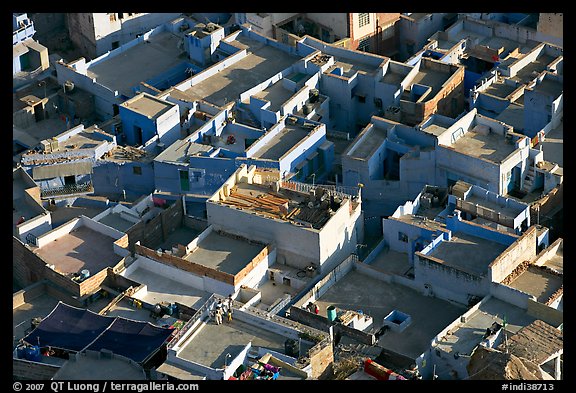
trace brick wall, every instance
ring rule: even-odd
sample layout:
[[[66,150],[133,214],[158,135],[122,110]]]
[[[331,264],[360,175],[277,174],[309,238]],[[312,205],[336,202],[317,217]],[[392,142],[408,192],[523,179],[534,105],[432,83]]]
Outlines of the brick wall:
[[[181,199],[177,199],[174,204],[165,210],[160,213],[161,218],[162,232],[163,237],[162,241],[165,241],[168,236],[176,229],[182,226],[183,218],[183,210],[182,203]]]
[[[100,287],[108,275],[108,271],[112,272],[112,268],[108,268],[102,270],[96,274],[88,278],[80,283],[80,296],[89,295],[97,291]]]
[[[255,267],[259,265],[272,250],[271,246],[267,246],[256,256],[238,273],[234,277],[234,283],[237,284],[241,282],[243,278],[247,276]]]
[[[46,279],[70,294],[80,296],[80,288],[79,284],[49,268],[44,260],[39,256],[33,253],[31,249],[17,238],[13,237],[13,277],[20,286],[25,287],[41,280]]]
[[[140,241],[142,245],[154,249],[160,244],[177,228],[182,226],[184,217],[183,210],[182,201],[178,199],[170,206],[148,222],[140,222],[134,225],[127,231],[128,239],[127,247],[129,251],[134,252],[136,242]]]
[[[234,275],[229,274],[194,263],[175,256],[163,253],[159,256],[155,251],[140,245],[135,245],[135,252],[140,255],[144,256],[161,263],[192,273],[201,277],[209,277],[211,278],[227,284],[234,285]]]
[[[437,113],[454,118],[464,110],[464,69],[460,67],[450,72],[454,72],[443,88],[439,91],[433,99],[424,104],[424,110],[423,115],[425,119],[434,113]],[[436,63],[430,63],[427,67],[433,69],[440,66]],[[452,98],[456,101],[455,109],[452,108]]]

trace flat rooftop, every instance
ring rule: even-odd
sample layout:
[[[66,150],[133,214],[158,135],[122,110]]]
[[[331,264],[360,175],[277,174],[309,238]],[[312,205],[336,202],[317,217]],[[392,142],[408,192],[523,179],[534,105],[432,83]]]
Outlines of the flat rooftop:
[[[310,223],[316,229],[321,229],[331,216],[327,209],[321,207],[317,208],[308,206],[308,196],[303,194],[286,190],[282,188],[277,192],[271,192],[269,188],[255,184],[237,183],[231,191],[230,196],[223,200],[219,200],[219,202],[236,208],[240,207],[244,210],[256,214],[263,215],[269,218],[298,222],[303,222]]]
[[[562,94],[563,90],[563,84],[557,81],[547,79],[543,79],[541,82],[534,87],[534,90],[550,96],[554,98],[558,97]]]
[[[535,266],[529,266],[528,269],[516,277],[508,286],[529,294],[535,296],[538,302],[545,304],[551,296],[553,294],[563,286],[563,277],[557,275]]]
[[[406,214],[396,218],[397,220],[408,223],[412,225],[415,225],[426,228],[426,229],[435,231],[441,229],[445,229],[446,225],[442,223],[421,215],[415,214]]]
[[[44,246],[35,250],[35,253],[39,255],[49,264],[55,265],[55,270],[63,275],[80,272],[81,270],[88,269],[92,275],[106,268],[115,266],[122,258],[114,252],[113,245],[115,239],[93,230],[85,226],[81,226],[72,232],[64,235]]]
[[[230,323],[226,322],[217,326],[211,318],[199,331],[194,337],[183,344],[182,348],[178,355],[180,358],[199,363],[199,364],[214,368],[223,368],[226,360],[226,354],[230,354],[232,358],[236,357],[247,344],[251,342],[253,348],[263,347],[281,353],[285,353],[285,346],[286,336],[277,334],[247,323],[234,319]]]
[[[132,88],[181,63],[183,59],[179,57],[182,52],[178,47],[179,37],[167,31],[163,31],[157,34],[150,36],[147,42],[143,42],[122,52],[111,58],[107,59],[89,67],[86,74],[91,78],[96,78],[98,83],[129,97],[134,95]]]
[[[61,206],[50,212],[52,221],[52,228],[55,228],[71,220],[72,219],[83,215],[87,217],[92,218],[107,209],[107,207],[95,207],[73,206]]]
[[[497,116],[493,119],[503,122],[508,125],[512,126],[516,130],[520,131],[524,129],[524,105],[513,102]]]
[[[475,276],[483,276],[488,272],[488,267],[508,246],[491,241],[461,233],[456,233],[450,241],[443,241],[432,250],[428,255],[441,260],[447,265]]]
[[[515,144],[508,144],[503,136],[492,133],[485,135],[470,130],[455,142],[450,145],[453,149],[459,152],[470,156],[487,160],[498,164],[516,150]]]
[[[187,157],[197,155],[207,152],[211,151],[213,147],[193,142],[191,142],[187,139],[183,140],[179,140],[175,142],[169,146],[155,158],[156,161],[179,162],[187,162]]]
[[[477,45],[483,45],[493,49],[504,48],[502,53],[506,53],[518,48],[520,55],[526,54],[535,47],[534,45],[530,46],[522,43],[504,38],[479,34],[471,30],[466,29],[468,22],[476,26],[476,22],[464,21],[462,29],[456,31],[452,29],[449,33],[449,40],[455,43],[465,39],[470,39],[471,42],[477,42]]]
[[[248,265],[266,246],[240,240],[212,231],[208,236],[198,243],[198,246],[190,253],[183,257],[185,260],[199,264],[216,270],[235,275]]]
[[[13,186],[12,188],[13,192],[13,234],[16,235],[16,225],[21,216],[25,217],[26,220],[30,220],[31,218],[35,217],[40,214],[36,209],[29,205],[25,198],[24,190],[32,187],[27,185],[21,177],[17,176],[12,182]]]
[[[511,218],[515,218],[517,216],[523,211],[529,207],[527,205],[522,207],[523,208],[514,207],[510,205],[502,206],[495,202],[478,196],[470,193],[465,200],[467,202],[487,208],[497,212]]]
[[[193,240],[201,233],[201,231],[191,228],[185,225],[181,225],[172,232],[170,234],[165,240],[165,241],[156,246],[153,247],[154,249],[161,248],[165,250],[171,250],[175,246],[179,244],[185,246],[189,244]]]
[[[98,221],[108,226],[118,230],[122,232],[125,232],[135,224],[135,223],[127,220],[121,217],[120,213],[110,213]]]
[[[451,125],[444,125],[439,122],[434,121],[421,128],[422,131],[428,134],[430,134],[438,137],[439,136],[443,134],[450,126]]]
[[[340,56],[333,56],[335,61],[333,66],[326,70],[325,73],[331,73],[334,69],[338,67],[342,68],[342,72],[344,77],[351,77],[359,71],[367,73],[372,73],[377,70],[377,67],[360,61]],[[381,60],[384,61],[384,59]]]
[[[281,105],[282,105],[295,93],[283,87],[282,81],[278,81],[260,92],[253,95],[256,98],[268,101],[270,102],[269,110],[276,112],[280,110]]]
[[[41,294],[30,299],[30,296],[26,297],[25,303],[13,309],[12,317],[14,342],[14,348],[19,340],[27,335],[25,333],[31,326],[31,319],[38,317],[45,318],[56,306],[60,299],[52,296],[44,290]]]
[[[254,307],[261,309],[266,310],[279,299],[289,294],[293,299],[301,290],[290,285],[277,282],[270,280],[266,280],[264,283],[260,284],[256,289],[261,292],[261,301]],[[313,279],[302,274],[302,270],[291,266],[277,263],[275,263],[267,269],[268,271],[276,275],[281,275],[286,278],[302,281],[304,282],[304,286]]]
[[[474,348],[481,342],[486,331],[495,322],[503,326],[503,318],[506,318],[506,330],[514,334],[523,327],[528,325],[533,322],[536,318],[528,315],[525,310],[491,296],[486,302],[481,305],[473,314],[466,318],[466,322],[450,330],[449,334],[443,337],[437,347],[448,353],[458,353],[469,355]]]
[[[430,69],[425,66],[423,62],[420,65],[419,71],[412,80],[409,84],[418,84],[427,86],[431,87],[432,91],[430,93],[427,97],[426,101],[433,98],[440,90],[442,86],[452,75],[452,73],[439,71]]]
[[[89,356],[82,356],[78,359],[72,357],[61,366],[53,380],[147,380],[146,375],[142,367],[132,361],[125,359],[120,359],[100,357],[97,353],[97,358]]]
[[[384,75],[381,80],[382,83],[399,86],[402,81],[406,78],[406,74],[403,74],[392,71],[389,68]]]
[[[140,94],[121,104],[122,107],[128,108],[149,118],[156,118],[160,116],[169,110],[174,107],[175,104],[170,103],[148,95],[146,94]]]
[[[388,250],[380,252],[369,265],[374,268],[385,272],[402,276],[407,276],[411,271],[413,275],[413,267],[410,265],[407,253],[395,251],[388,249]]]
[[[332,305],[339,309],[354,310],[360,310],[373,317],[373,325],[369,331],[376,331],[383,326],[384,317],[394,310],[398,310],[411,316],[413,322],[401,332],[389,330],[380,338],[377,345],[412,358],[416,358],[429,349],[431,340],[450,323],[466,311],[466,308],[440,299],[423,295],[410,288],[394,283],[387,283],[353,269],[337,282],[316,301],[320,309],[320,314],[325,316],[327,307]]]
[[[274,160],[278,160],[305,138],[312,131],[297,125],[286,125],[283,129],[252,155],[253,158]]]
[[[498,81],[493,83],[485,90],[480,93],[495,96],[501,98],[505,98],[510,94],[517,89],[517,86]]]
[[[387,137],[388,131],[384,129],[374,125],[365,131],[364,135],[360,135],[361,138],[358,142],[351,146],[347,154],[347,155],[351,157],[360,159],[365,160],[369,159],[375,150],[379,148],[383,144]]]
[[[547,66],[554,61],[557,57],[552,56],[542,53],[541,53],[536,60],[531,62],[517,72],[517,73],[512,79],[521,83],[526,83],[534,79],[537,75],[546,70]]]
[[[202,304],[210,295],[210,293],[195,288],[161,275],[160,275],[140,266],[135,269],[132,273],[125,275],[126,278],[147,286],[147,293],[137,292],[133,297],[149,303],[154,304],[161,302],[165,302],[172,303],[177,302],[193,308],[197,304]]]
[[[41,120],[26,128],[20,128],[13,124],[13,141],[17,141],[28,146],[29,148],[33,148],[43,140],[46,140],[55,137],[68,129],[66,123],[59,118],[52,118]]]
[[[193,100],[203,100],[216,105],[221,106],[238,99],[240,94],[261,83],[292,65],[300,59],[300,57],[291,55],[281,50],[241,35],[232,44],[240,44],[245,46],[248,53],[246,57],[203,81],[184,91]]]

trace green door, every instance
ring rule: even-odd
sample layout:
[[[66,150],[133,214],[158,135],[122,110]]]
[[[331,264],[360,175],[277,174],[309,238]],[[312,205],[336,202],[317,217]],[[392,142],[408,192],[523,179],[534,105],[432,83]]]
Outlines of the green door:
[[[179,173],[181,189],[183,191],[190,191],[189,178],[188,170],[180,170]]]

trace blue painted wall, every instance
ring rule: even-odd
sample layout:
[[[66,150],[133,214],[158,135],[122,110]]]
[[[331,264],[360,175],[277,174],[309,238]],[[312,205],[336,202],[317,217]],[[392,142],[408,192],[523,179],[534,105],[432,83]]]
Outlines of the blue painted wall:
[[[124,189],[128,198],[136,198],[142,195],[149,194],[154,191],[154,172],[153,163],[127,162],[121,164],[117,162],[98,160],[94,166],[92,176],[95,193],[103,195],[121,194]],[[141,175],[136,173],[134,167],[140,167]]]

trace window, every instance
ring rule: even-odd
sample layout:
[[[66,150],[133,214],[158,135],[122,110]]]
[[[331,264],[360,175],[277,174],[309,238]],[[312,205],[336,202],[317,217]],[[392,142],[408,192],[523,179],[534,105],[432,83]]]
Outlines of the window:
[[[133,174],[136,175],[142,175],[142,167],[138,166],[134,166],[133,169]]]
[[[359,42],[357,50],[362,51],[369,51],[370,43],[370,37],[368,37],[361,39]]]
[[[369,24],[370,22],[370,20],[369,13],[360,13],[358,14],[359,18],[359,26],[360,28]]]
[[[398,232],[398,240],[404,242],[408,242],[408,236],[404,233],[402,232]]]

